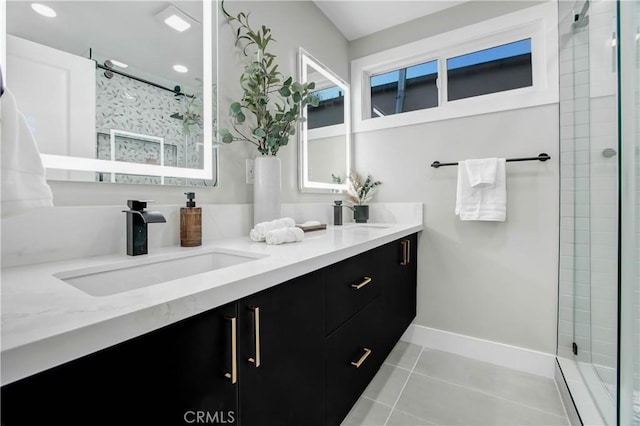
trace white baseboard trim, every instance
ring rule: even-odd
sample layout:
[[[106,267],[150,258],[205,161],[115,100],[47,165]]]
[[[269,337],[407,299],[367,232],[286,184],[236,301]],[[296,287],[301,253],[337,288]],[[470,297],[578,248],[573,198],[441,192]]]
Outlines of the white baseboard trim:
[[[555,372],[555,355],[518,347],[490,341],[418,325],[411,324],[400,339],[404,341],[486,362],[553,379]]]

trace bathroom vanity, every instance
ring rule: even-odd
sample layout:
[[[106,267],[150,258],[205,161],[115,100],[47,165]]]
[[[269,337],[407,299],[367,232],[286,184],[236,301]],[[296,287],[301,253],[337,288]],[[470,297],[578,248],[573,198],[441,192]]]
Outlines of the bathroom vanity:
[[[168,424],[205,423],[256,425],[339,425],[415,316],[417,234],[423,225],[415,224],[352,224],[307,234],[303,243],[274,246],[251,242],[245,237],[228,239],[195,250],[170,248],[142,259],[125,259],[121,256],[108,256],[3,269],[2,421],[5,425],[42,423],[85,424]],[[141,287],[120,289],[105,293],[86,286],[87,277],[151,269],[181,257],[208,256],[212,253],[243,255],[247,260],[206,272],[199,272],[158,283],[151,281]]]

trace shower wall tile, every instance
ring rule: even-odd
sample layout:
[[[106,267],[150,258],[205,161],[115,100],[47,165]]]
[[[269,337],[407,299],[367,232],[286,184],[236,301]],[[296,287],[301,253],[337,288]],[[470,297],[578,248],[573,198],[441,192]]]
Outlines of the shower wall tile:
[[[199,167],[201,157],[199,144],[202,140],[202,130],[194,129],[190,134],[185,135],[182,119],[171,117],[176,114],[183,115],[187,109],[186,97],[182,96],[175,97],[174,93],[127,77],[116,74],[110,79],[106,78],[101,70],[96,69],[96,130],[98,134],[99,144],[98,158],[111,159],[111,148],[108,140],[111,129],[122,130],[149,136],[162,137],[165,145],[165,165],[185,167]],[[119,142],[116,154],[119,160],[141,163],[153,162],[160,165],[158,144],[136,140],[128,140]],[[160,178],[130,175],[118,175],[117,181],[129,183],[158,183]],[[100,142],[100,134],[104,135]]]

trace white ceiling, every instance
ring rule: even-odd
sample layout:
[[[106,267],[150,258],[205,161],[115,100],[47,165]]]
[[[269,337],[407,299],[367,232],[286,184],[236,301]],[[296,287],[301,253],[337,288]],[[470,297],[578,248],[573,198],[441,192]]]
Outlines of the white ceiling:
[[[321,10],[336,26],[349,41],[354,40],[362,37],[415,19],[430,14],[464,3],[467,0],[341,0],[312,0]]]

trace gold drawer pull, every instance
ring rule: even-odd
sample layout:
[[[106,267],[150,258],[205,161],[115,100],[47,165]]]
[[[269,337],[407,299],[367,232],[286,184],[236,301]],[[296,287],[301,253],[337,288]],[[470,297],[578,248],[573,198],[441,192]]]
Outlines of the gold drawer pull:
[[[254,330],[255,352],[255,356],[248,359],[249,362],[253,364],[257,368],[259,367],[261,362],[260,349],[260,308],[256,306],[250,306],[249,308],[254,314]]]
[[[238,320],[234,317],[230,317],[226,316],[225,319],[230,321],[231,325],[231,373],[225,373],[226,378],[230,379],[231,383],[234,384],[237,382],[237,362],[236,358],[237,354],[237,326],[236,321]]]
[[[364,352],[364,353],[357,362],[351,362],[351,365],[356,366],[354,367],[359,368],[369,356],[372,352],[373,351],[367,348],[363,348]]]
[[[364,279],[361,283],[357,284],[352,284],[351,287],[357,290],[365,286],[371,282],[372,280],[372,278],[368,277],[364,277]]]
[[[401,243],[402,249],[402,260],[400,263],[401,266],[405,266],[409,264],[410,262],[410,240],[403,240],[399,243]]]

